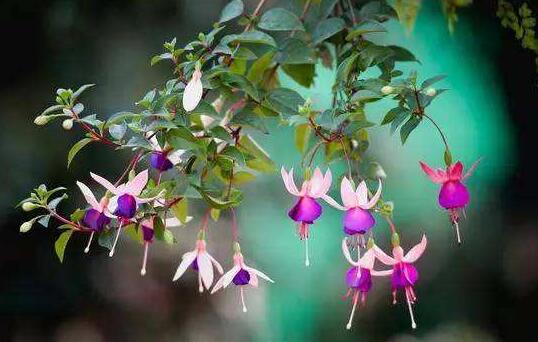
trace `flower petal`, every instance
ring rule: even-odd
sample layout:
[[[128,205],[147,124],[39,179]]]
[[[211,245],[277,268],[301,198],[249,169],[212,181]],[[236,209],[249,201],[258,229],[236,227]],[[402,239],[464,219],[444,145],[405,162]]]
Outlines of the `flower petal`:
[[[272,283],[274,283],[274,281],[265,274],[262,272],[258,270],[251,267],[245,266],[244,269],[248,271],[250,273],[252,273],[262,278],[263,279]]]
[[[325,195],[322,196],[322,199],[327,203],[337,209],[344,211],[346,210],[346,208],[342,206],[338,203],[331,197],[330,196],[325,194]]]
[[[213,264],[219,273],[222,274],[224,273],[224,271],[220,263],[213,257],[208,253],[207,254],[210,260]]]
[[[398,263],[398,261],[392,257],[388,255],[376,245],[372,247],[375,253],[376,258],[384,264],[387,265],[392,266]]]
[[[148,181],[148,171],[147,169],[137,174],[132,180],[127,183],[125,188],[124,191],[132,195],[137,196],[140,194],[146,185]]]
[[[250,277],[250,279],[249,284],[254,287],[258,287],[258,278],[256,274],[254,273],[249,273]]]
[[[361,181],[357,188],[355,193],[358,203],[358,205],[362,207],[368,203],[368,189],[365,181]]]
[[[223,287],[225,288],[231,283],[233,279],[236,275],[241,269],[242,268],[236,265],[234,267],[223,276]]]
[[[179,279],[185,272],[192,263],[196,257],[196,255],[197,255],[195,251],[185,253],[182,257],[182,260],[177,269],[175,274],[173,278],[173,282]]]
[[[102,209],[99,203],[96,199],[92,192],[84,183],[77,181],[76,183],[80,189],[87,202],[92,208],[96,210],[101,211]]]
[[[319,197],[318,195],[322,189],[324,181],[324,178],[322,173],[318,166],[316,168],[309,182],[310,186],[306,194],[310,197],[315,198]]]
[[[182,101],[185,111],[189,112],[195,109],[198,105],[203,95],[203,86],[201,80],[202,75],[200,71],[195,70],[190,81],[189,81],[184,90],[183,97]]]
[[[353,208],[358,206],[358,203],[356,195],[352,185],[350,181],[345,177],[343,177],[341,185],[341,196],[344,206],[345,207],[349,209],[349,208]]]
[[[211,261],[207,253],[206,252],[202,252],[198,254],[197,259],[198,266],[200,275],[204,284],[205,288],[209,290],[213,282],[214,275],[213,268]]]
[[[370,200],[366,205],[360,207],[363,209],[370,209],[374,207],[378,201],[381,195],[382,191],[382,183],[380,179],[379,182],[378,189],[376,193]]]
[[[360,259],[358,263],[359,266],[366,269],[371,270],[372,270],[374,265],[375,259],[375,251],[371,248],[369,248]]]
[[[424,234],[420,243],[416,245],[408,251],[408,252],[403,259],[403,261],[409,263],[413,263],[421,257],[427,246],[427,239],[425,235],[426,234]]]
[[[389,270],[377,271],[372,269],[371,272],[370,270],[371,275],[376,276],[388,276],[392,274],[393,272],[392,268],[391,270]]]
[[[299,196],[299,192],[295,184],[293,176],[293,168],[291,168],[289,173],[287,173],[283,166],[281,169],[281,174],[286,188],[288,192],[295,196]]]
[[[108,212],[112,213],[111,214],[115,212],[118,206],[118,197],[120,196],[114,196],[109,199],[109,200],[107,208]]]
[[[349,263],[354,266],[359,266],[359,263],[354,261],[351,256],[347,242],[347,237],[345,237],[342,241],[341,247],[344,256]]]
[[[92,173],[90,173],[91,177],[105,188],[112,193],[117,195],[118,193],[117,189],[114,185],[104,178],[96,174]]]
[[[173,165],[176,165],[180,163],[182,158],[183,154],[185,154],[186,150],[176,150],[176,151],[169,153],[167,157]]]
[[[463,175],[463,165],[460,160],[453,165],[451,165],[448,169],[448,176],[450,180],[461,180],[461,179]]]
[[[462,180],[464,180],[472,175],[474,172],[479,163],[481,162],[482,158],[480,158],[476,161],[475,161],[462,178]]]
[[[151,145],[153,150],[156,151],[162,151],[162,149],[158,142],[157,138],[153,131],[148,131],[147,134],[148,136],[152,136],[151,137],[149,140],[150,145]]]
[[[423,171],[425,172],[432,182],[437,183],[442,183],[448,180],[448,177],[446,173],[440,170],[435,171],[428,166],[428,165],[421,161],[420,160],[420,165]]]

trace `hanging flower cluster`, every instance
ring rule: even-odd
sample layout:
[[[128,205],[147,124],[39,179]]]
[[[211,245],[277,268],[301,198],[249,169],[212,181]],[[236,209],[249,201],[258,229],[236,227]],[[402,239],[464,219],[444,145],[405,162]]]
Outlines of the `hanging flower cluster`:
[[[399,46],[382,45],[369,34],[386,32],[385,22],[399,19],[394,9],[384,1],[375,0],[339,2],[302,1],[303,8],[295,12],[281,7],[267,8],[266,0],[260,0],[253,11],[247,14],[243,0],[233,0],[226,5],[213,29],[180,48],[175,39],[164,44],[164,52],[152,58],[151,63],[171,62],[173,76],[160,87],[148,91],[133,109],[113,114],[102,120],[95,114],[87,115],[79,97],[94,85],[85,85],[76,90],[58,88],[54,103],[35,118],[34,123],[43,126],[61,118],[64,130],[81,129],[86,135],[68,151],[68,168],[78,153],[93,143],[132,155],[115,182],[93,173],[83,182],[76,183],[86,201],[82,207],[67,215],[61,214],[57,207],[67,198],[65,187],[49,189],[44,185],[37,187],[20,204],[24,211],[42,211],[20,226],[20,232],[27,233],[36,223],[48,227],[52,218],[60,223],[60,233],[54,247],[58,258],[63,261],[67,244],[73,234],[89,234],[85,254],[94,241],[108,250],[111,258],[119,249],[120,239],[131,238],[143,247],[141,275],[147,274],[149,246],[158,243],[175,244],[174,228],[188,223],[192,218],[189,213],[202,211],[197,239],[193,249],[183,255],[172,280],[176,281],[190,272],[197,275],[199,292],[216,292],[233,284],[239,288],[243,311],[247,312],[244,293],[247,285],[257,288],[260,278],[273,283],[271,278],[246,263],[240,244],[236,212],[243,199],[242,185],[261,175],[274,173],[277,168],[271,157],[253,137],[254,133],[269,133],[276,123],[293,127],[296,147],[301,155],[302,184],[297,188],[293,169],[280,168],[285,189],[296,199],[287,215],[296,223],[298,237],[305,243],[305,265],[310,266],[308,243],[315,235],[314,225],[324,213],[323,203],[342,211],[342,252],[350,266],[343,278],[352,304],[348,330],[357,307],[365,304],[367,295],[381,276],[391,276],[394,304],[399,290],[404,292],[414,328],[413,306],[417,299],[415,287],[419,275],[415,263],[426,249],[426,237],[405,255],[393,218],[394,204],[382,198],[383,182],[387,175],[379,163],[368,161],[370,127],[378,125],[368,119],[367,103],[392,100],[396,105],[385,114],[379,126],[389,125],[392,133],[398,132],[403,145],[418,127],[433,128],[439,132],[444,146],[445,170],[433,170],[421,161],[421,167],[432,181],[441,185],[439,204],[447,210],[460,242],[459,220],[470,200],[469,191],[463,181],[476,169],[476,162],[464,176],[462,162],[453,163],[446,136],[429,112],[429,105],[445,90],[432,88],[445,77],[436,75],[419,83],[416,71],[406,75],[399,69],[400,63],[418,62],[411,52]],[[336,80],[332,88],[333,101],[330,108],[320,111],[293,89],[281,86],[280,77],[283,73],[307,89],[313,85],[318,63],[335,70]],[[207,238],[210,217],[215,221],[227,214],[232,220],[232,267],[227,273],[212,255]],[[391,253],[386,253],[373,241],[379,233],[379,216],[390,226]],[[321,161],[325,165],[340,163],[348,167],[344,176],[312,166]],[[330,196],[334,179],[338,179],[341,202]],[[379,70],[377,77],[366,77],[371,69]],[[377,260],[388,269],[374,268]],[[425,120],[434,126],[423,125]]]

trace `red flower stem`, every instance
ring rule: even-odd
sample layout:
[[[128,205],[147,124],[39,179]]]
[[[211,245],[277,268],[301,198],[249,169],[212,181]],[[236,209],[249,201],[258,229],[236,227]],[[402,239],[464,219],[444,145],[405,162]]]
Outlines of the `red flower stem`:
[[[239,242],[239,231],[237,222],[237,218],[236,213],[234,208],[231,208],[230,210],[232,214],[232,226],[231,224],[232,232],[232,237],[234,242]]]

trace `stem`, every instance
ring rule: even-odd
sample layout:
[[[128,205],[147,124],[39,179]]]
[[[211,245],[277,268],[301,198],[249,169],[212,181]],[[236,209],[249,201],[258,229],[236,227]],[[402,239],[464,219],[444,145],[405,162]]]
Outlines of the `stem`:
[[[239,241],[239,231],[237,221],[236,213],[234,208],[231,208],[230,210],[232,214],[232,235],[234,243]]]
[[[344,143],[342,138],[339,139],[342,146],[347,163],[348,171],[348,175],[350,180],[352,180],[352,171],[350,162],[350,158],[348,154]]]
[[[386,220],[389,225],[391,232],[391,234],[395,234],[396,232],[396,228],[391,218],[387,216],[384,216]]]
[[[72,226],[72,230],[83,232],[90,232],[94,231],[90,229],[79,224],[69,220],[60,215],[54,210],[47,208],[46,209],[49,213],[49,214],[61,222],[68,225]]]
[[[76,122],[80,124],[82,128],[90,134],[94,140],[100,141],[108,145],[115,146],[121,146],[121,145],[114,142],[107,138],[103,135],[94,130],[93,128],[81,120],[77,113],[71,109],[69,109],[72,115]]]
[[[447,151],[450,151],[446,137],[437,123],[429,116],[425,114],[422,115],[429,120],[436,128],[440,135],[442,139],[444,144]]]
[[[139,153],[135,154],[124,171],[123,172],[114,185],[115,187],[119,186],[119,185],[121,182],[130,171],[132,168],[133,170],[141,157],[143,152],[137,152]]]
[[[258,16],[261,9],[266,1],[267,0],[260,0],[257,6],[251,16],[252,19]],[[245,28],[243,32],[245,32],[251,29],[252,25],[252,21],[250,21],[248,25]]]
[[[347,0],[348,6],[351,13],[352,22],[354,26],[355,26],[357,22],[356,19],[354,12],[353,6],[351,0]]]

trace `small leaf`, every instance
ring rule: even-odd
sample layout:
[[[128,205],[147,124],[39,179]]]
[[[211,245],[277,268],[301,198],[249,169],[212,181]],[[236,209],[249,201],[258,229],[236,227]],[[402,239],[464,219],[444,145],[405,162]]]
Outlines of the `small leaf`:
[[[72,146],[68,153],[68,158],[67,165],[68,169],[73,159],[80,150],[88,144],[94,140],[90,138],[84,138],[76,143]]]
[[[60,234],[58,238],[55,243],[55,250],[58,257],[61,263],[63,263],[63,262],[66,246],[71,236],[73,231],[71,230],[67,230]]]
[[[446,78],[446,75],[438,75],[424,81],[421,86],[421,89],[425,89],[438,82]]]
[[[401,138],[402,144],[405,144],[410,134],[419,124],[421,120],[416,116],[412,116],[402,127],[400,131]]]
[[[244,5],[242,0],[234,0],[230,2],[222,9],[221,16],[220,15],[219,23],[223,23],[227,21],[231,20],[243,14],[244,9]]]
[[[305,30],[299,18],[293,13],[283,8],[274,8],[269,10],[263,14],[258,24],[258,27],[265,30],[278,31]]]
[[[83,92],[92,87],[96,85],[94,84],[87,84],[82,86],[73,93],[72,98],[73,103]]]

